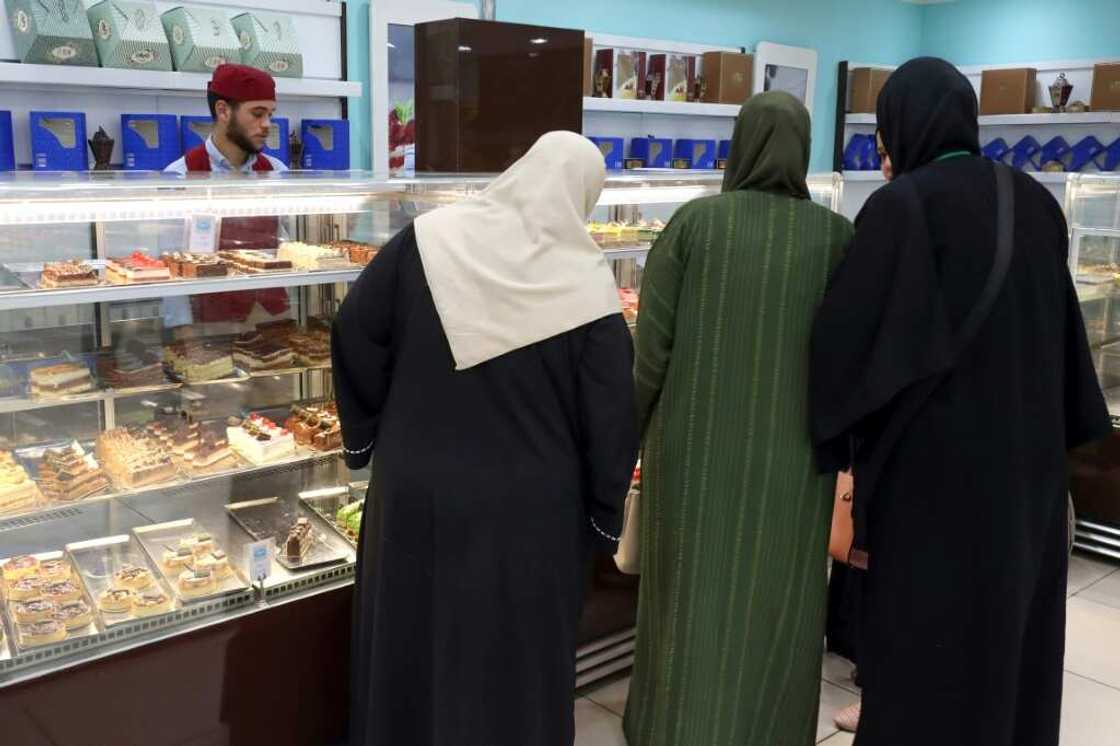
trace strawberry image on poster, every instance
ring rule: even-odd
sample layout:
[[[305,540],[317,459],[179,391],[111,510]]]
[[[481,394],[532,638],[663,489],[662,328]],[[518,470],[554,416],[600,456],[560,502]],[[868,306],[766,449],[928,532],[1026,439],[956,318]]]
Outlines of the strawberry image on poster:
[[[389,115],[389,126],[390,172],[398,172],[404,170],[408,151],[415,148],[415,131],[414,102],[410,100],[395,105]]]

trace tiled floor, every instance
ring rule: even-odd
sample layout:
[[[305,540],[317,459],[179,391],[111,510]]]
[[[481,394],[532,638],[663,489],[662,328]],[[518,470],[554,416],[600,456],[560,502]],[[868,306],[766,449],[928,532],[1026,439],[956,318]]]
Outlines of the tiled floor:
[[[1065,690],[1063,705],[1062,746],[1100,746],[1117,742],[1120,731],[1120,565],[1101,561],[1089,555],[1076,554],[1070,565]],[[588,693],[576,702],[576,746],[627,746],[621,730],[621,716],[625,708],[629,679],[611,683]],[[853,736],[838,732],[831,721],[835,712],[856,701],[858,692],[851,678],[851,665],[838,657],[826,656],[823,668],[818,744],[826,746],[852,746]]]

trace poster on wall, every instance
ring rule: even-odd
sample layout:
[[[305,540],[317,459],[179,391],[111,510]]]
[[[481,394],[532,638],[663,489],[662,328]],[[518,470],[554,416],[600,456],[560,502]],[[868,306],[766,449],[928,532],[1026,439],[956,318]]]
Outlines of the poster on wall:
[[[818,56],[815,50],[776,44],[768,42],[760,42],[755,49],[754,92],[783,91],[789,93],[801,101],[812,115],[818,60]]]

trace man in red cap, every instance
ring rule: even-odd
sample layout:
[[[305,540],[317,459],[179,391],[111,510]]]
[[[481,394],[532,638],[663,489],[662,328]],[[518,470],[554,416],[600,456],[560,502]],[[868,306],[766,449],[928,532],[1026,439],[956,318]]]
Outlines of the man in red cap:
[[[282,162],[262,152],[271,128],[271,119],[277,107],[274,79],[266,72],[245,65],[223,64],[216,69],[208,87],[208,103],[214,122],[213,132],[203,145],[196,147],[166,169],[169,173],[206,172],[239,173],[278,171],[288,170]]]

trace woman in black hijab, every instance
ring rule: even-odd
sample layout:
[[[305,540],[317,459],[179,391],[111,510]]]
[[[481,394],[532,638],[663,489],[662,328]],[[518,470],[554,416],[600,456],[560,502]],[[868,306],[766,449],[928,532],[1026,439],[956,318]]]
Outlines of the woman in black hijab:
[[[1110,424],[1089,355],[1081,313],[1067,267],[1068,235],[1061,209],[1045,189],[1023,174],[1013,174],[1013,254],[997,296],[967,345],[955,346],[996,265],[997,183],[993,165],[979,157],[977,102],[970,82],[943,60],[925,58],[909,61],[892,75],[878,101],[878,122],[896,179],[872,196],[856,222],[856,237],[828,292],[814,328],[811,388],[813,438],[823,472],[854,466],[856,542],[853,564],[866,565],[859,614],[859,661],[864,704],[856,745],[1054,746],[1058,745],[1065,629],[1067,450],[1108,434]],[[915,728],[933,715],[937,728]]]

